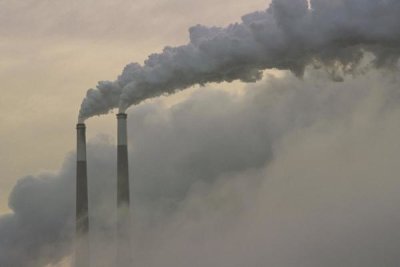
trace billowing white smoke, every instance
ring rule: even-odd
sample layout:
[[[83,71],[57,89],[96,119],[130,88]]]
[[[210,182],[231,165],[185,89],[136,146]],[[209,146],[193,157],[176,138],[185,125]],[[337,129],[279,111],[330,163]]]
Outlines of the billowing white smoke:
[[[129,155],[130,164],[135,171],[132,182],[133,224],[133,263],[125,266],[170,267],[206,266],[231,267],[258,267],[262,266],[291,267],[355,267],[400,267],[400,231],[399,159],[400,155],[400,94],[398,77],[371,71],[364,76],[338,83],[330,83],[320,71],[306,71],[306,81],[299,81],[290,74],[279,79],[267,77],[264,82],[249,86],[239,94],[213,89],[198,89],[186,99],[172,107],[163,106],[161,100],[134,107],[129,113],[132,123],[128,125],[129,140],[136,140]],[[0,267],[50,267],[71,253],[71,241],[74,231],[75,155],[69,154],[63,167],[55,174],[38,175],[20,180],[11,194],[9,203],[12,213],[0,217]],[[116,215],[115,142],[99,137],[88,142],[88,166],[91,236],[92,266],[101,267],[113,266]]]
[[[390,67],[398,60],[400,52],[400,1],[394,0],[310,0],[274,0],[266,11],[257,12],[242,16],[242,23],[232,24],[225,28],[198,26],[190,28],[190,41],[187,45],[176,47],[166,47],[162,53],[150,55],[143,65],[135,63],[127,65],[116,81],[99,83],[96,89],[90,89],[82,104],[79,116],[80,122],[92,116],[108,113],[111,109],[119,107],[124,112],[130,105],[137,104],[146,99],[166,94],[170,94],[197,84],[201,85],[212,82],[230,82],[236,80],[251,82],[258,80],[262,77],[262,70],[273,68],[292,71],[298,76],[302,75],[306,66],[324,67],[334,80],[340,80],[342,75],[355,72],[366,51],[372,55],[371,65],[378,67]]]

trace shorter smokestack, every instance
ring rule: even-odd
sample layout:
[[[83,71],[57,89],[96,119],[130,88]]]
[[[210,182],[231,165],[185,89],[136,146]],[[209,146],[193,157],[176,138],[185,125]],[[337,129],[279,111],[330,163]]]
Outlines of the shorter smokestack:
[[[128,155],[127,128],[127,114],[121,113],[117,115],[118,126],[117,131],[118,131],[117,164],[117,204],[118,210],[117,235],[117,267],[123,267],[130,266],[131,260],[131,249],[130,230],[131,232],[130,223],[131,223],[130,216],[130,195]]]
[[[76,230],[75,257],[75,267],[88,267],[90,262],[89,257],[89,242],[88,238],[89,228],[88,205],[88,189],[87,172],[86,149],[86,125],[80,122],[77,126],[77,162],[76,185]]]

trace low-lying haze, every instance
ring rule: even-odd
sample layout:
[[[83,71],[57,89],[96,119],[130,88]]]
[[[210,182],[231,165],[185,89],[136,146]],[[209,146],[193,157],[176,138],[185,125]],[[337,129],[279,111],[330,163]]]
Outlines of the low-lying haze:
[[[189,98],[169,108],[159,101],[149,102],[133,108],[129,113],[129,129],[134,221],[134,266],[171,266],[186,267],[194,262],[199,266],[378,266],[397,266],[400,261],[397,251],[400,239],[397,235],[398,215],[398,162],[400,147],[398,143],[400,111],[398,104],[397,77],[372,71],[365,76],[349,79],[342,83],[334,83],[322,72],[309,71],[302,82],[288,73],[280,78],[268,77],[262,83],[248,87],[238,93],[230,93],[224,90],[202,88],[195,90]],[[42,266],[46,263],[55,263],[70,255],[73,214],[74,155],[70,154],[66,159],[62,169],[57,173],[22,179],[14,189],[9,202],[15,213],[0,218],[0,264],[8,266]],[[106,266],[113,257],[113,231],[115,191],[115,144],[110,139],[102,136],[91,140],[88,151],[91,217],[93,225],[92,239],[93,265]]]

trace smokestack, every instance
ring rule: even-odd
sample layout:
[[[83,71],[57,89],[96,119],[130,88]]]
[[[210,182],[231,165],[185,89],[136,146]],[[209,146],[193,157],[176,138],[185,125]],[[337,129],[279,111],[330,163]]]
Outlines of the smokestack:
[[[131,263],[130,256],[131,252],[130,243],[130,201],[129,178],[128,152],[127,141],[127,114],[123,113],[117,114],[118,130],[117,173],[117,201],[118,213],[117,232],[118,236],[117,245],[117,267],[124,267]]]
[[[118,126],[118,159],[117,157],[118,171],[117,175],[118,177],[118,183],[117,194],[118,208],[125,207],[129,207],[130,203],[129,184],[129,175],[128,160],[127,137],[127,114],[123,113],[117,114]]]
[[[86,125],[80,122],[77,126],[77,164],[76,187],[76,235],[75,258],[75,267],[89,267],[89,242],[88,237],[89,229],[88,206],[88,189],[87,172],[86,149]]]

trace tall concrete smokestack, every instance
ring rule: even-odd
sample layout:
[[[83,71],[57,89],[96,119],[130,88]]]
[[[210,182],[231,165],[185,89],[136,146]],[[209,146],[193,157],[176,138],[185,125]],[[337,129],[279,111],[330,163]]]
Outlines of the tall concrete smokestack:
[[[128,152],[127,139],[127,114],[121,113],[117,114],[118,128],[117,175],[117,196],[118,218],[117,232],[118,236],[117,247],[117,267],[125,267],[129,265],[131,261],[130,255],[131,251],[130,244],[130,201],[129,178]]]
[[[88,206],[88,189],[87,172],[86,149],[86,125],[80,122],[77,126],[77,164],[76,187],[76,234],[75,257],[75,267],[88,267],[90,263],[89,262],[89,241],[88,237],[89,229]]]
[[[118,208],[125,207],[129,207],[130,203],[129,184],[129,174],[128,159],[127,136],[127,114],[123,113],[119,113],[121,114],[117,114],[118,124],[118,159],[117,157],[118,171],[117,175],[118,177],[118,183],[117,194]]]

